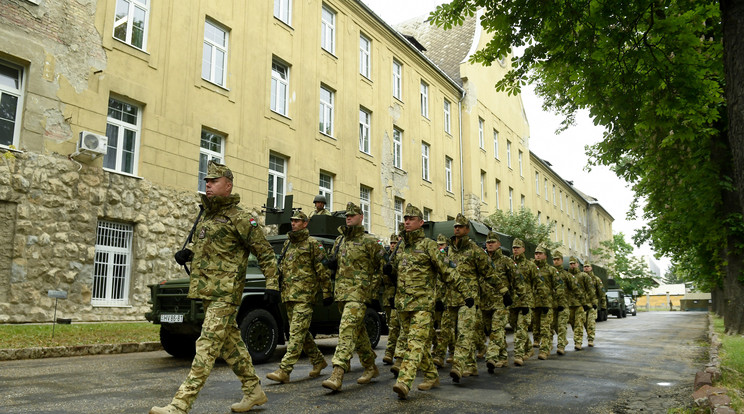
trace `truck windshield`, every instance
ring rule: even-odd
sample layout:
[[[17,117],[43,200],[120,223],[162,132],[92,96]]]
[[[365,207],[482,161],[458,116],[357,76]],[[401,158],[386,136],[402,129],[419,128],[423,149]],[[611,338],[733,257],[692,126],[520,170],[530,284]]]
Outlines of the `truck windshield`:
[[[610,297],[618,298],[619,296],[619,292],[613,291],[609,291],[611,292],[607,292],[607,296]]]

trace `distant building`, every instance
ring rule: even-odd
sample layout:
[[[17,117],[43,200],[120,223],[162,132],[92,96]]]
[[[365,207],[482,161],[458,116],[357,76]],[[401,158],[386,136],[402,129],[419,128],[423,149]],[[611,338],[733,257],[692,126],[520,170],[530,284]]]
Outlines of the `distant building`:
[[[681,283],[682,284],[661,284],[657,287],[646,289],[643,296],[639,297],[637,301],[637,306],[646,306],[647,308],[659,310],[669,310],[671,301],[673,308],[679,311],[680,301],[685,295],[687,291],[685,284]]]

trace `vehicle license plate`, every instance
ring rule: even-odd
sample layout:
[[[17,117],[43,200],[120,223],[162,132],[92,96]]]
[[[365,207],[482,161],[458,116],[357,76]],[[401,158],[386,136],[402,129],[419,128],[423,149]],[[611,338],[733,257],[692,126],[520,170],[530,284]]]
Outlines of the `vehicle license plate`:
[[[183,315],[181,314],[161,314],[161,315],[160,319],[161,323],[182,323],[183,321]]]

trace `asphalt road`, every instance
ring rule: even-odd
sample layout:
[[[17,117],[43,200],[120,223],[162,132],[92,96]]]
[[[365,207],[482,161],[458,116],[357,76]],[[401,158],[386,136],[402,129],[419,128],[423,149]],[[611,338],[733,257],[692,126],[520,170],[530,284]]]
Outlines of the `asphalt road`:
[[[554,354],[545,362],[534,357],[522,367],[512,366],[488,375],[484,360],[479,361],[480,376],[463,379],[460,384],[453,384],[448,375],[449,368],[440,369],[441,386],[425,393],[413,388],[408,400],[400,401],[392,390],[395,380],[381,361],[385,337],[377,349],[381,376],[368,385],[357,385],[356,380],[363,371],[356,358],[352,362],[352,371],[346,374],[342,391],[334,394],[321,387],[321,382],[332,372],[329,366],[317,380],[307,378],[310,367],[306,358],[301,359],[291,376],[292,383],[276,386],[264,376],[278,367],[279,355],[273,361],[256,367],[270,402],[254,411],[269,413],[342,413],[363,412],[476,413],[491,412],[514,413],[663,413],[691,396],[694,373],[703,366],[706,348],[707,314],[694,312],[643,312],[623,319],[611,319],[598,324],[596,346],[575,352],[570,338],[567,355],[560,357]],[[188,373],[190,362],[172,358],[163,351],[139,353],[0,362],[0,413],[146,413],[152,405],[166,405]],[[239,383],[230,369],[222,362],[218,362],[191,413],[230,413],[229,405],[241,399]],[[329,362],[335,346],[335,338],[318,341]]]

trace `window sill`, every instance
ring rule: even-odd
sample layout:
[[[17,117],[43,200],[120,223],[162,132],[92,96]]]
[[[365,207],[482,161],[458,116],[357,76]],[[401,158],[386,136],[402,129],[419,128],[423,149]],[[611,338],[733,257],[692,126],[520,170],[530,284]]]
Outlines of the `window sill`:
[[[405,105],[404,100],[403,102],[401,97],[396,97],[398,96],[393,95],[394,100],[398,102],[399,104],[404,105]]]
[[[21,154],[25,152],[16,148],[11,148],[15,145],[8,146],[0,144],[0,152],[8,152]]]
[[[407,171],[403,170],[402,168],[396,167],[394,166],[393,172],[397,174],[403,175],[407,175]]]
[[[132,174],[119,171],[110,169],[104,167],[103,170],[110,173],[120,175],[125,176],[136,179],[143,179],[143,177],[137,176]]]
[[[206,79],[202,77],[201,79],[209,85],[207,86],[215,86],[220,89],[222,90],[222,91],[216,90],[214,91],[218,93],[225,94],[222,92],[231,92],[231,90],[210,80]]]
[[[330,139],[334,141],[337,141],[337,139],[331,135],[329,135],[321,131],[319,131],[319,133],[321,137],[321,139],[326,138],[326,139]]]
[[[113,37],[112,38],[114,41],[112,48],[122,52],[149,63],[151,57],[150,53],[143,49],[138,48],[117,38]]]
[[[338,60],[338,57],[332,52],[328,50],[321,46],[321,50],[329,57],[331,57],[335,60]]]
[[[294,28],[292,27],[290,22],[286,22],[276,16],[274,16],[275,22],[276,24],[278,21],[278,25],[291,32],[295,31],[294,30]]]
[[[101,304],[91,303],[91,306],[95,308],[132,308],[134,307],[130,304]]]

